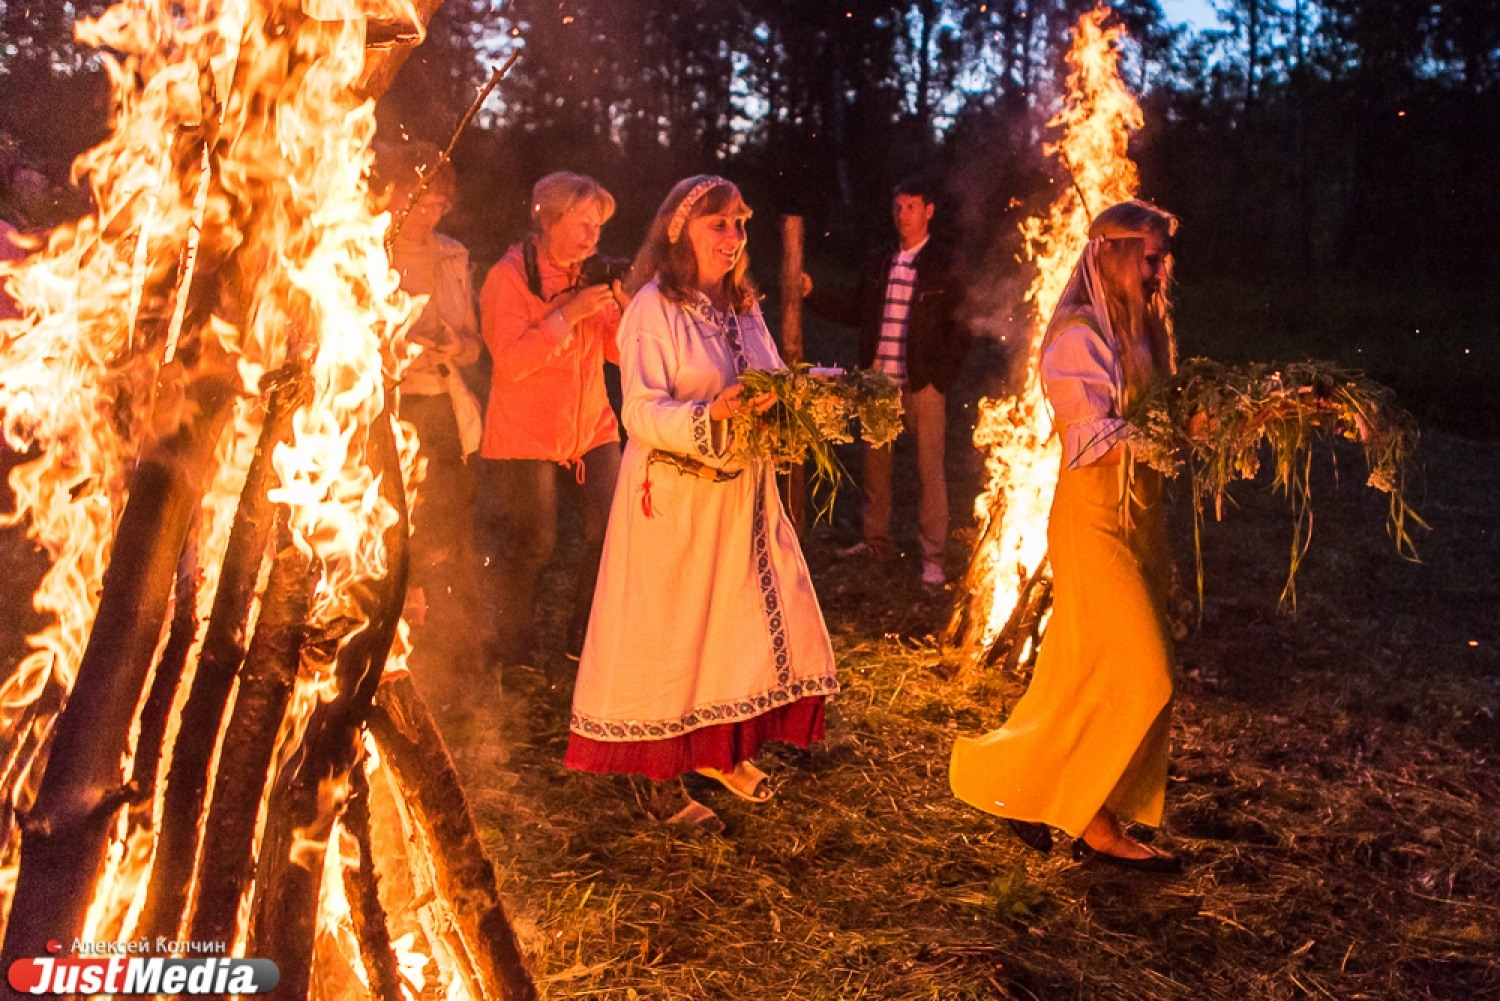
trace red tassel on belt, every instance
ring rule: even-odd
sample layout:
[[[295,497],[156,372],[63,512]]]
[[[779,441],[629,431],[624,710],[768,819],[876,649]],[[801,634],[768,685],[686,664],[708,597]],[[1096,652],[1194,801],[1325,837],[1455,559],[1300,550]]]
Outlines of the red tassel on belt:
[[[644,516],[648,518],[654,518],[654,511],[651,498],[650,464],[648,462],[646,470],[645,478],[640,488],[642,495],[642,508]]]

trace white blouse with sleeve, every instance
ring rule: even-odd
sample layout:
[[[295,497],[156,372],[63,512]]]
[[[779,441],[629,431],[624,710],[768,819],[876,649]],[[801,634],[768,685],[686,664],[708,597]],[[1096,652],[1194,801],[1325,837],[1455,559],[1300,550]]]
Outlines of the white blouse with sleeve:
[[[1054,416],[1054,423],[1062,439],[1064,469],[1095,464],[1126,436],[1130,425],[1121,418],[1123,373],[1117,352],[1085,317],[1081,316],[1046,340],[1040,362],[1040,374],[1044,392]]]

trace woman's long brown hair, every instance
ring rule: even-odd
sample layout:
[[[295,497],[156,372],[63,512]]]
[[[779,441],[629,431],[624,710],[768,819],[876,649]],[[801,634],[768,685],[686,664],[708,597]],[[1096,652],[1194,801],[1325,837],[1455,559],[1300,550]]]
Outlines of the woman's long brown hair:
[[[632,295],[653,278],[658,278],[662,294],[672,301],[682,303],[692,300],[698,284],[697,260],[688,235],[688,227],[692,220],[708,215],[727,214],[749,216],[751,211],[733,182],[705,174],[686,178],[672,188],[656,214],[632,266],[628,289]],[[748,252],[743,252],[723,281],[723,292],[729,305],[739,313],[750,309],[760,296],[749,274]],[[689,193],[702,182],[717,181],[690,209],[676,243],[669,240],[669,226],[678,208]]]

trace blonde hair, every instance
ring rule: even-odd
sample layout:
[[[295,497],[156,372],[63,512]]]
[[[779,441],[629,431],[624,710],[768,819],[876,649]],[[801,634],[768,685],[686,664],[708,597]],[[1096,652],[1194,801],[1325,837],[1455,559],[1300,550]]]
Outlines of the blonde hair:
[[[691,220],[705,216],[727,214],[749,217],[752,213],[736,185],[722,177],[700,174],[682,180],[672,188],[658,210],[632,266],[629,289],[632,294],[655,277],[665,298],[679,303],[691,300],[698,281],[697,258],[686,232]],[[742,252],[735,265],[723,279],[723,291],[728,304],[737,311],[747,311],[757,302],[759,294],[749,274],[748,254]],[[671,239],[674,229],[679,239]],[[679,209],[685,213],[678,219]]]
[[[1176,371],[1176,345],[1171,313],[1172,266],[1170,243],[1179,225],[1177,217],[1145,201],[1133,200],[1108,207],[1095,218],[1090,228],[1091,241],[1097,241],[1096,261],[1108,309],[1108,320],[1117,341],[1127,397],[1125,404],[1137,397],[1156,376]],[[1168,245],[1163,280],[1149,300],[1145,296],[1140,279],[1147,235],[1155,235]]]
[[[567,171],[559,171],[548,174],[536,181],[532,189],[530,215],[534,232],[545,232],[566,214],[582,204],[589,203],[598,207],[602,216],[601,222],[607,221],[614,213],[616,205],[615,198],[593,178]]]

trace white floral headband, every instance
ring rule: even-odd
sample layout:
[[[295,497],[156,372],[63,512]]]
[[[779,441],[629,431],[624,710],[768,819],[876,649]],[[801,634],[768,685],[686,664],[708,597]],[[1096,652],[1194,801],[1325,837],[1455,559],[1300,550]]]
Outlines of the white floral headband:
[[[672,217],[667,230],[669,243],[676,243],[680,237],[689,215],[694,207],[709,191],[718,186],[729,183],[723,178],[714,176],[700,182],[692,188],[679,204]]]

